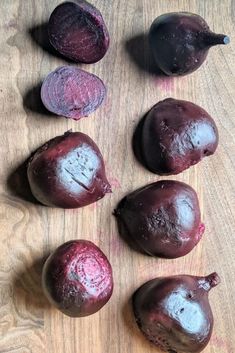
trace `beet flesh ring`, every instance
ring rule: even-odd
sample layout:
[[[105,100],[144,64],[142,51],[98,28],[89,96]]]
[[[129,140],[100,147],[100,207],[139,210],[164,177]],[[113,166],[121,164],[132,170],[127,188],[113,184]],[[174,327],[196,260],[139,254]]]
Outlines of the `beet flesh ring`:
[[[49,39],[54,48],[64,56],[76,62],[89,63],[94,63],[102,59],[108,50],[110,40],[108,31],[103,18],[99,10],[84,0],[79,0],[75,1],[71,1],[65,2],[56,7],[52,13],[49,20],[48,29]]]
[[[63,66],[50,73],[45,79],[41,88],[41,98],[44,105],[52,113],[76,120],[89,115],[95,111],[102,103],[106,95],[106,88],[102,80],[96,76],[76,67],[70,66]]]
[[[205,277],[200,277],[185,275],[181,275],[154,279],[141,286],[135,293],[133,297],[133,306],[135,318],[140,329],[148,340],[163,350],[172,353],[199,353],[205,348],[209,341],[213,330],[213,314],[209,303],[208,296],[210,289],[216,286],[220,283],[220,279],[217,273],[212,273]]]
[[[191,166],[197,163],[206,156],[212,155],[215,152],[218,145],[218,131],[214,121],[204,109],[190,102],[168,98],[158,103],[150,110],[145,119],[142,132],[142,154],[144,162],[148,169],[153,172],[160,175],[168,175],[177,174],[185,170]]]
[[[42,279],[43,287],[45,294],[51,303],[57,307],[61,311],[65,314],[72,317],[78,317],[87,316],[93,314],[102,308],[108,301],[112,295],[113,285],[112,268],[107,258],[101,250],[96,245],[89,241],[83,240],[73,240],[63,244],[54,251],[49,257],[44,265]]]
[[[107,180],[105,173],[105,167],[103,158],[97,146],[91,138],[84,134],[79,132],[74,133],[68,132],[63,135],[54,138],[38,149],[29,162],[27,171],[29,183],[33,194],[38,201],[45,205],[53,207],[70,208],[77,208],[86,206],[104,197],[106,193],[111,192],[111,188]]]
[[[206,226],[201,223],[201,219],[198,199],[195,191],[188,185],[182,182],[165,180],[150,184],[126,196],[120,203],[115,213],[120,224],[122,225],[131,241],[137,244],[138,248],[149,255],[170,258],[175,258],[183,256],[190,252],[197,244],[201,238]]]

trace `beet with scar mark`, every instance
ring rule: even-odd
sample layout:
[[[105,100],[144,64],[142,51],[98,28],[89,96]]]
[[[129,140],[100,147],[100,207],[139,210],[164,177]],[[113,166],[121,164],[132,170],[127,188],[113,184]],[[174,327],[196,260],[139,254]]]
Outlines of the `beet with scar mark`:
[[[115,213],[119,224],[127,232],[126,237],[130,238],[132,242],[136,243],[138,248],[149,255],[170,258],[175,258],[183,256],[189,253],[199,242],[204,232],[205,227],[201,220],[199,204],[196,192],[188,185],[177,181],[164,180],[150,184],[135,191],[125,197],[120,203]]]
[[[66,57],[76,62],[89,63],[94,63],[102,59],[108,50],[110,40],[108,31],[103,18],[99,10],[85,0],[76,0],[74,1],[68,1],[61,4],[55,8],[50,17],[48,27],[49,40],[56,50]]]
[[[49,301],[65,314],[72,317],[81,317],[93,314],[102,308],[108,301],[112,295],[113,285],[112,268],[107,258],[101,250],[96,245],[89,241],[83,240],[72,240],[58,247],[49,257],[43,267],[42,281],[45,294]]]
[[[106,95],[106,89],[102,80],[96,76],[76,67],[70,66],[63,66],[50,73],[45,79],[41,88],[41,98],[44,105],[48,110],[55,114],[76,120],[78,120],[83,117],[87,116],[95,111],[102,103]]]
[[[29,162],[27,173],[31,190],[36,199],[45,205],[53,207],[70,208],[77,208],[86,206],[97,201],[105,196],[105,194],[111,192],[111,187],[107,180],[105,173],[105,167],[102,155],[94,141],[88,136],[79,132],[74,133],[68,132],[63,135],[54,138],[38,149]]]
[[[135,318],[140,329],[149,341],[150,341],[158,347],[165,351],[173,353],[199,353],[206,347],[210,339],[213,328],[213,315],[208,298],[209,291],[220,283],[220,279],[217,273],[212,273],[205,277],[199,277],[187,275],[181,275],[154,279],[142,285],[135,293],[133,297],[133,306]]]
[[[187,101],[179,100],[168,98],[158,103],[150,110],[145,119],[142,132],[142,141],[140,141],[144,163],[151,172],[161,175],[166,175],[177,174],[196,164],[206,156],[212,155],[215,152],[218,145],[218,131],[215,122],[205,110],[197,105]]]

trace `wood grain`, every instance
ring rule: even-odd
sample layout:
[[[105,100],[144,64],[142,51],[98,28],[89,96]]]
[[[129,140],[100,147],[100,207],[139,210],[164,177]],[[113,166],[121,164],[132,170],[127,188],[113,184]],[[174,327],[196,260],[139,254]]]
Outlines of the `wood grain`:
[[[105,104],[93,115],[78,122],[52,116],[42,108],[38,95],[41,81],[50,71],[66,62],[49,49],[46,39],[45,25],[50,13],[60,0],[1,0],[0,25],[1,59],[0,86],[0,138],[1,144],[0,195],[1,199],[0,214],[1,247],[0,266],[0,352],[25,353],[112,353],[147,353],[158,352],[142,336],[137,330],[130,310],[129,299],[134,290],[145,281],[156,276],[179,274],[205,274],[217,270],[223,282],[210,295],[215,318],[214,334],[204,353],[235,353],[235,309],[234,302],[235,260],[234,256],[235,240],[235,98],[234,35],[235,2],[231,0],[158,0],[93,0],[94,4],[100,9],[107,23],[111,36],[111,47],[104,59],[96,64],[82,67],[102,78],[108,87],[108,97]],[[206,227],[204,238],[194,251],[184,258],[170,261],[150,258],[133,251],[120,239],[112,212],[119,200],[128,192],[158,178],[144,169],[134,158],[131,143],[134,130],[141,118],[152,105],[166,97],[173,97],[192,101],[204,107],[215,118],[220,134],[220,145],[215,155],[179,175],[176,179],[188,182],[198,191]],[[107,173],[113,187],[113,193],[96,204],[80,210],[50,209],[33,203],[28,192],[23,163],[36,148],[49,139],[69,129],[87,133],[96,141],[103,153],[107,167]],[[43,259],[49,252],[63,242],[75,238],[90,239],[100,246],[110,259],[114,270],[115,288],[111,301],[96,315],[82,319],[70,319],[52,308],[43,296],[40,281]],[[191,11],[199,14],[205,18],[213,30],[228,34],[231,38],[231,45],[212,48],[208,59],[201,69],[187,77],[165,79],[153,74],[145,42],[145,35],[153,19],[162,13],[177,10]]]

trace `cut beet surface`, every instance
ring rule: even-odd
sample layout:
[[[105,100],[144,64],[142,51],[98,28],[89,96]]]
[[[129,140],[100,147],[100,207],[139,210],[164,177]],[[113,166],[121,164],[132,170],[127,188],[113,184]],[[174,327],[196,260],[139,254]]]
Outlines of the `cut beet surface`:
[[[41,98],[43,103],[48,110],[58,115],[77,120],[90,114],[96,110],[102,103],[106,95],[106,89],[104,84],[101,79],[96,76],[78,68],[71,66],[63,66],[50,73],[43,82],[41,89]]]
[[[27,173],[31,190],[36,199],[46,206],[66,208],[77,208],[86,206],[97,201],[105,196],[105,194],[111,192],[111,187],[107,180],[105,173],[105,167],[102,155],[94,141],[88,136],[79,132],[74,133],[68,132],[63,135],[56,137],[40,147],[29,162]]]
[[[65,2],[56,7],[50,17],[48,27],[49,40],[56,50],[66,57],[76,62],[89,63],[94,63],[102,59],[108,50],[110,40],[108,31],[103,18],[99,10],[84,0],[77,0],[75,1]]]

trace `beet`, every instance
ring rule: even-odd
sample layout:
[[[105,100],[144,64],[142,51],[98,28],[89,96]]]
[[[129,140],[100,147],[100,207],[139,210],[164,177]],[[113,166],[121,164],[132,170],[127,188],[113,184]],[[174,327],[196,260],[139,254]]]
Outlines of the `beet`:
[[[203,18],[195,14],[184,12],[179,12],[177,13],[170,13],[164,14],[156,18],[151,26],[149,35],[150,45],[157,65],[165,74],[173,76],[178,75],[184,75],[189,74],[198,69],[204,62],[211,47],[220,44],[229,44],[229,37],[223,34],[216,34],[211,31]]]
[[[205,348],[209,341],[212,333],[213,325],[213,316],[208,298],[208,294],[209,290],[219,284],[220,280],[216,272],[204,277],[198,277],[186,275],[181,275],[170,277],[153,279],[140,287],[133,296],[133,307],[136,320],[139,327],[149,341],[165,351],[173,353],[199,353]]]
[[[50,73],[45,79],[41,88],[41,98],[44,105],[50,112],[72,119],[77,120],[94,112],[102,103],[106,95],[106,89],[102,80],[96,76],[76,67],[70,66],[63,66]]]
[[[29,183],[33,194],[42,204],[53,207],[70,208],[77,208],[82,207],[97,201],[105,196],[105,194],[111,192],[111,188],[107,180],[105,173],[105,168],[103,158],[97,146],[89,136],[79,132],[74,133],[68,132],[63,135],[56,137],[48,142],[38,149],[29,162],[27,171]]]
[[[156,104],[147,115],[143,125],[142,134],[142,156],[145,164],[149,170],[157,174],[164,175],[177,174],[197,163],[206,156],[212,155],[215,151],[218,145],[218,131],[214,121],[204,109],[190,102],[168,98]]]
[[[43,267],[42,281],[45,294],[51,303],[57,307],[61,311],[65,314],[72,317],[78,317],[87,316],[93,314],[102,308],[108,301],[112,295],[113,285],[112,268],[107,258],[101,250],[96,245],[89,241],[83,240],[72,240],[58,247],[49,257]]]
[[[89,63],[94,63],[102,59],[108,50],[110,40],[108,31],[103,18],[99,10],[84,0],[75,0],[73,1],[68,1],[61,4],[55,8],[50,17],[48,27],[49,40],[56,50],[64,56],[76,62]]]
[[[132,242],[136,243],[138,248],[149,255],[170,258],[175,258],[183,256],[190,252],[198,243],[206,227],[201,222],[200,212],[198,200],[196,193],[189,185],[176,181],[164,180],[150,184],[135,191],[128,195],[121,201],[115,213],[121,228],[125,230]]]

